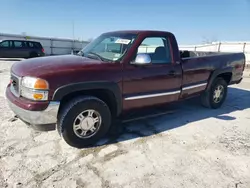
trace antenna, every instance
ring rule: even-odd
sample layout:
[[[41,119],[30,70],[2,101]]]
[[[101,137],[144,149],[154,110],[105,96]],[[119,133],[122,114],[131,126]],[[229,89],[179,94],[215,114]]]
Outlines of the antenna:
[[[75,41],[75,33],[74,29],[75,31],[74,26],[74,19],[72,22],[72,35],[73,33],[72,47],[71,54],[74,54],[75,44],[74,45]]]
[[[72,28],[73,40],[75,40],[75,32],[74,23],[74,19],[72,22]]]

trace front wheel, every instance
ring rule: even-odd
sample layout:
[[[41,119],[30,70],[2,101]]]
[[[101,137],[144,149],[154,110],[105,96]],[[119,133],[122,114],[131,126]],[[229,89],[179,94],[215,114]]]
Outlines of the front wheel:
[[[220,108],[221,106],[224,102],[226,98],[227,94],[227,87],[228,85],[226,81],[222,78],[218,78],[216,79],[215,79],[211,86],[211,88],[205,93],[201,96],[203,106],[214,109]]]
[[[73,147],[80,148],[86,147],[94,144],[102,137],[107,133],[110,127],[111,123],[111,114],[109,108],[106,103],[99,99],[95,97],[82,97],[74,99],[70,102],[61,110],[58,123],[57,128],[59,132],[62,136],[66,143]]]

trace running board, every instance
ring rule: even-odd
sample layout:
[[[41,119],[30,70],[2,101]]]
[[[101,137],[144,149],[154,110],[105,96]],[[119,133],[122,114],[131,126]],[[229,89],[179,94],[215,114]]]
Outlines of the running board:
[[[175,110],[171,111],[163,112],[152,114],[146,115],[132,118],[128,119],[122,120],[122,123],[126,123],[140,120],[144,120],[150,118],[152,118],[160,116],[170,114],[172,114],[177,111]]]

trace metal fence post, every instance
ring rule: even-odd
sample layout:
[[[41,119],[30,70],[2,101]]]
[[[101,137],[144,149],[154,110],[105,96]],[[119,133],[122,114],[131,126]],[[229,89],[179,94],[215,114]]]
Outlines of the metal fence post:
[[[72,43],[72,54],[74,54],[74,52],[75,40],[73,38]]]
[[[50,55],[53,55],[53,41],[50,37],[50,46],[51,52],[50,50]]]
[[[246,41],[243,45],[243,53],[245,53]]]
[[[219,42],[218,47],[218,52],[220,52],[221,44],[221,42]]]

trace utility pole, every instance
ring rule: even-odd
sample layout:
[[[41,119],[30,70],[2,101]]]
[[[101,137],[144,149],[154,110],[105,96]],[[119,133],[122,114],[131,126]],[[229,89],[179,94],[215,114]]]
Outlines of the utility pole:
[[[74,23],[74,19],[72,22],[72,29],[73,39],[72,43],[73,41],[72,48],[72,52],[70,53],[74,54],[74,52],[75,44],[74,46],[75,40],[75,32]]]
[[[75,30],[74,25],[74,21],[73,19],[72,26],[73,38],[74,41],[75,39]]]

